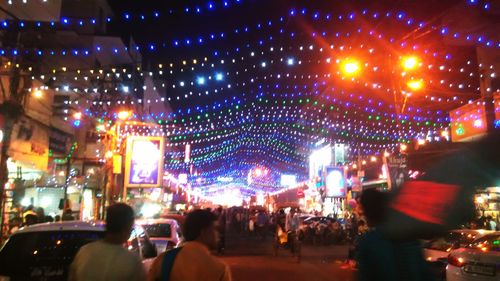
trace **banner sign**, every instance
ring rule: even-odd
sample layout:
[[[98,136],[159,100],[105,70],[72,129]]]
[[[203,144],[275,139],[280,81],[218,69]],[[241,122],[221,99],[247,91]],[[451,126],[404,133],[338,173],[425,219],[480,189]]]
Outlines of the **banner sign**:
[[[126,160],[125,169],[125,185],[128,187],[157,187],[161,186],[161,177],[163,169],[163,162],[164,158],[163,154],[164,148],[164,137],[147,137],[131,136],[127,138]]]
[[[55,128],[51,128],[49,138],[49,149],[55,154],[59,154],[66,155],[69,151],[69,149],[71,145],[71,139],[72,139],[71,135]]]
[[[387,167],[388,171],[387,180],[389,189],[398,188],[402,186],[404,182],[408,180],[409,176],[408,175],[408,171],[407,166],[408,168],[407,156],[403,154],[399,155],[390,156],[383,159]]]
[[[345,197],[346,193],[345,190],[345,186],[344,169],[340,167],[328,167],[326,170],[325,184],[326,188],[326,197]]]

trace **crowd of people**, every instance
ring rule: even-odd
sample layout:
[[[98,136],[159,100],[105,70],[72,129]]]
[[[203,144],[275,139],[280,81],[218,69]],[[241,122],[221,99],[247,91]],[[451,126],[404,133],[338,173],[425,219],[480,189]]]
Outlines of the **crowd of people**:
[[[229,232],[265,240],[269,236],[273,237],[273,243],[286,245],[300,261],[301,244],[311,238],[313,244],[324,245],[326,239],[349,244],[349,256],[346,263],[357,268],[359,280],[433,280],[433,276],[424,259],[420,242],[416,239],[394,240],[386,236],[382,229],[387,216],[389,201],[387,194],[376,190],[366,190],[361,194],[357,208],[342,220],[335,218],[320,220],[305,225],[300,219],[305,216],[295,208],[290,208],[288,212],[282,209],[270,214],[262,209],[233,208],[199,209],[187,213],[183,226],[184,241],[178,248],[162,253],[156,258],[149,272],[145,272],[141,262],[137,256],[123,248],[134,224],[135,216],[132,207],[122,203],[115,204],[109,207],[106,213],[106,234],[104,239],[85,245],[80,249],[71,266],[69,281],[97,280],[188,280],[232,280],[229,267],[212,254],[212,250],[218,254],[223,254],[226,247],[226,237]],[[44,221],[65,220],[73,219],[71,210],[65,210],[60,218],[49,218],[43,214],[43,209],[28,206],[20,211],[17,222],[11,229]],[[496,222],[491,218],[476,222],[479,228],[497,229]]]
[[[145,280],[152,281],[162,280],[179,281],[193,281],[197,280],[216,281],[232,281],[230,269],[227,265],[212,255],[210,250],[214,250],[220,247],[219,236],[222,230],[218,222],[224,219],[224,211],[218,208],[215,212],[205,209],[200,209],[189,212],[184,222],[183,229],[184,240],[181,246],[169,251],[161,253],[154,261],[149,271],[146,272],[138,256],[128,251],[122,246],[127,240],[134,224],[134,211],[129,205],[119,203],[108,207],[106,215],[106,233],[104,239],[90,243],[80,248],[70,268],[69,281],[95,281],[104,280],[109,281],[120,280],[141,281]]]
[[[23,226],[27,226],[39,223],[49,222],[66,221],[74,220],[75,218],[71,209],[67,208],[63,210],[62,214],[53,216],[49,215],[46,215],[44,209],[41,207],[37,207],[30,205],[25,207],[21,206],[17,206],[12,213],[8,225],[8,233],[9,235],[13,233]]]

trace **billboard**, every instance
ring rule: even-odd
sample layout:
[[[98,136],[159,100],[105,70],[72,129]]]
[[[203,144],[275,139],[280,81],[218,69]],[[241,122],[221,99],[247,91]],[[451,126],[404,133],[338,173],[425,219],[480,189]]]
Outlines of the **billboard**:
[[[451,137],[453,142],[457,142],[470,141],[483,136],[487,133],[488,124],[487,123],[485,102],[482,98],[458,108],[450,111],[449,116],[450,114]],[[493,94],[493,96],[495,119],[495,127],[500,121],[500,92]]]
[[[344,170],[343,168],[335,167],[328,167],[326,170],[326,180],[325,178],[326,196],[328,197],[345,197],[345,185]]]
[[[321,175],[323,168],[331,164],[333,156],[332,153],[332,149],[330,145],[327,145],[323,147],[313,151],[310,156],[309,159],[309,179],[313,179]]]
[[[393,155],[388,157],[384,157],[384,163],[386,166],[388,174],[387,175],[387,181],[389,189],[400,188],[404,182],[408,180],[409,176],[408,171],[408,166],[407,155],[403,154],[398,155]]]
[[[288,187],[296,185],[296,176],[294,175],[288,175],[285,174],[281,175],[281,186]]]
[[[481,100],[479,100],[472,103],[463,106],[454,110],[450,111],[451,138],[453,142],[468,141],[473,139],[476,137],[480,137],[486,134],[487,130],[485,106]]]
[[[157,187],[161,186],[161,179],[164,156],[163,158],[164,138],[162,137],[153,137],[131,136],[127,138],[126,162],[125,171],[125,183],[126,187]]]

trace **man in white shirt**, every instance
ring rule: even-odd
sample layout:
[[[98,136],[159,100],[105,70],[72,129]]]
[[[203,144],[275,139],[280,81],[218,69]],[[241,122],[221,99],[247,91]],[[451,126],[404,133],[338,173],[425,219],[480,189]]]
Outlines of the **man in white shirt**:
[[[290,212],[287,214],[286,221],[286,230],[288,234],[288,242],[290,246],[292,252],[294,256],[296,256],[299,262],[300,262],[301,256],[301,245],[299,237],[299,233],[300,221],[295,209],[296,208],[291,208]]]
[[[106,234],[104,239],[90,243],[82,247],[77,254],[70,268],[69,277],[69,281],[120,281],[124,280],[133,281],[140,281],[145,280],[146,276],[145,270],[139,256],[132,253],[123,247],[123,244],[127,242],[134,224],[134,213],[131,207],[123,203],[119,203],[108,207],[106,215]]]
[[[183,231],[185,242],[181,248],[177,248],[161,254],[156,258],[152,266],[148,275],[148,281],[158,281],[162,280],[177,281],[231,281],[232,279],[229,267],[210,253],[210,249],[216,249],[218,232],[216,223],[217,217],[209,211],[205,210],[195,210],[187,215],[183,227]]]
[[[287,215],[286,220],[286,231],[289,232],[293,232],[294,234],[299,230],[300,222],[299,218],[296,215],[296,210],[293,208],[292,207],[290,211]]]

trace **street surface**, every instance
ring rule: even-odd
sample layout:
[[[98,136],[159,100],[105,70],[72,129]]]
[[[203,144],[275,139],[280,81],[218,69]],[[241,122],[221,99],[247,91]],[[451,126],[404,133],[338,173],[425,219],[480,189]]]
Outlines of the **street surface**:
[[[273,256],[272,241],[270,236],[264,241],[256,237],[241,236],[233,234],[227,238],[225,255],[221,257],[231,268],[234,281],[302,281],[348,281],[355,280],[355,271],[342,265],[347,256],[348,247],[343,245],[337,246],[320,246],[304,245],[302,248],[302,261],[298,263],[287,249],[279,249],[277,258]]]

